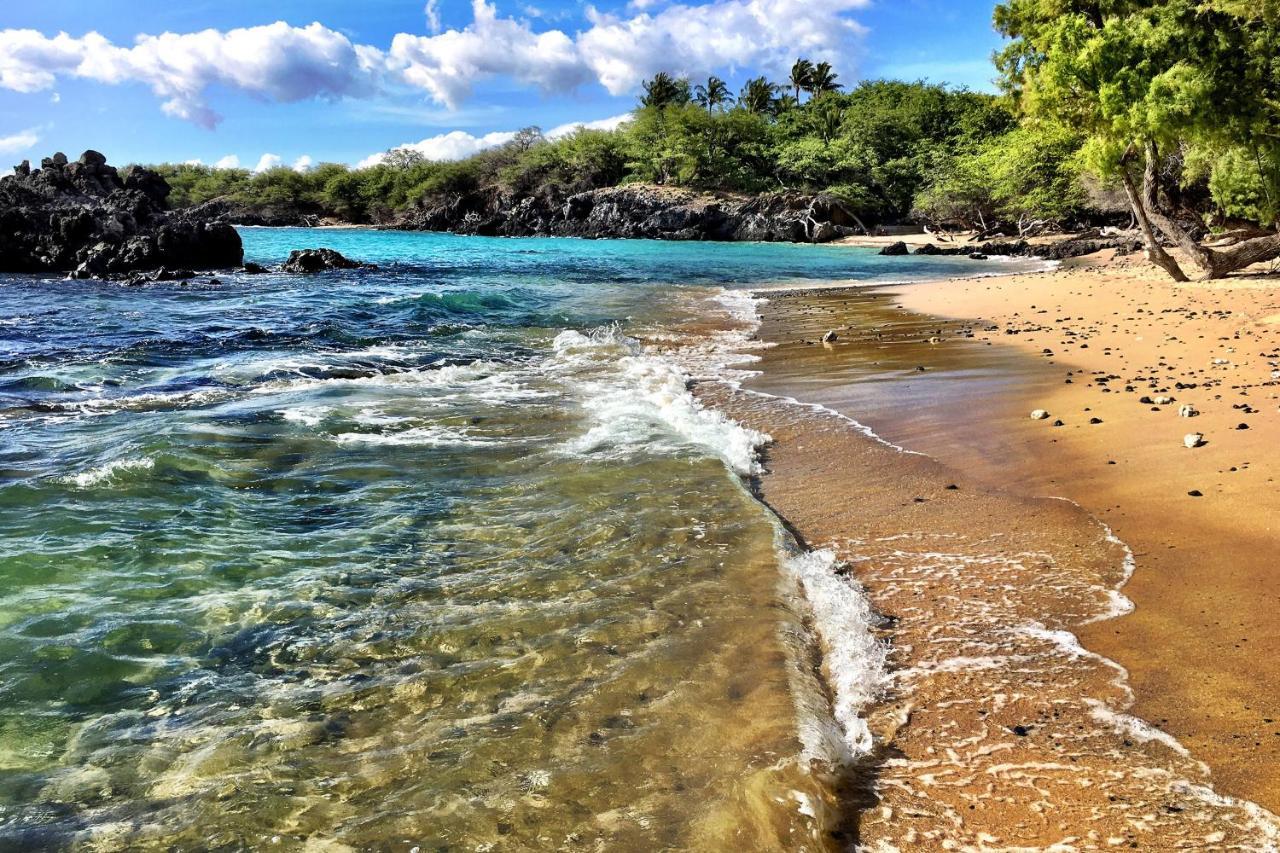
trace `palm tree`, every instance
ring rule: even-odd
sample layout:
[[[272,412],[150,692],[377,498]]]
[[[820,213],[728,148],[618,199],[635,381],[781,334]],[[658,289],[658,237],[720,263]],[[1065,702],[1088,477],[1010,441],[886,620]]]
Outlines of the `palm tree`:
[[[727,104],[732,104],[734,99],[723,80],[715,76],[710,76],[705,85],[699,84],[694,91],[694,100],[701,106],[705,107],[710,114],[715,107]]]
[[[668,72],[658,72],[651,80],[643,82],[642,86],[644,93],[640,99],[640,106],[645,107],[655,107],[659,109],[674,105],[682,105],[688,103],[690,99],[689,82],[683,78],[673,78]]]
[[[776,97],[781,87],[771,82],[766,77],[758,77],[747,81],[738,97],[738,104],[749,112],[756,114],[767,114],[774,109],[776,102]]]
[[[814,69],[813,63],[806,59],[800,58],[791,67],[789,81],[794,90],[794,98],[799,102],[800,92],[808,90]]]
[[[773,105],[773,110],[775,114],[780,114],[786,112],[799,106],[798,99],[789,92],[783,92],[775,101]]]
[[[813,68],[809,78],[808,91],[813,95],[836,91],[842,88],[841,84],[837,83],[838,76],[833,70],[831,65],[826,61],[817,63]]]
[[[825,142],[830,143],[838,134],[844,119],[844,110],[840,107],[838,99],[828,98],[814,102],[811,108],[816,111],[817,127]]]

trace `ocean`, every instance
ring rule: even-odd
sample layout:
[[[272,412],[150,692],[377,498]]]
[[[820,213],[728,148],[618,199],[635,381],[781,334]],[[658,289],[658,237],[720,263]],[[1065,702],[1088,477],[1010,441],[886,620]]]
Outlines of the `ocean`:
[[[479,238],[379,230],[243,229],[247,260],[278,265],[292,249],[327,246],[381,268],[307,276],[233,273],[141,286],[0,275],[0,848],[517,850],[828,849],[851,809],[842,793],[871,743],[860,713],[885,665],[862,592],[832,572],[830,554],[802,552],[751,489],[769,439],[701,403],[690,390],[698,382],[736,383],[751,373],[756,319],[751,287],[820,281],[885,282],[989,272],[968,258],[884,258],[854,247]]]

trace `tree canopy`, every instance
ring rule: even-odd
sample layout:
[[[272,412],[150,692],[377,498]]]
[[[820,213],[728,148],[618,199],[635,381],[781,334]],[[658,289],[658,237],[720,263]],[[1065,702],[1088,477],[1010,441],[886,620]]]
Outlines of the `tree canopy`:
[[[995,58],[1004,84],[1024,120],[1033,127],[1046,122],[1076,128],[1085,134],[1084,160],[1093,171],[1123,182],[1147,241],[1149,256],[1176,277],[1186,277],[1180,265],[1164,250],[1161,237],[1175,243],[1204,276],[1219,276],[1254,261],[1280,255],[1280,238],[1273,233],[1220,251],[1204,248],[1197,239],[1206,228],[1242,219],[1255,226],[1274,228],[1280,215],[1280,20],[1276,0],[1010,0],[995,9],[995,25],[1012,40]],[[1203,190],[1212,199],[1208,217],[1193,196]]]

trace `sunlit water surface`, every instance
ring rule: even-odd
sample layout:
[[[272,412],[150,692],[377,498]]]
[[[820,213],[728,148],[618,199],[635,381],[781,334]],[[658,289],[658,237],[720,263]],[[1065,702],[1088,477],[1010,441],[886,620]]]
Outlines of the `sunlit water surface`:
[[[325,244],[382,269],[305,276],[228,274],[141,287],[0,275],[0,847],[413,849],[425,850],[822,848],[835,822],[828,765],[841,759],[823,715],[802,609],[793,599],[777,524],[743,486],[762,440],[698,405],[685,389],[691,373],[719,369],[704,344],[682,362],[678,346],[695,314],[717,329],[742,326],[744,304],[731,293],[753,284],[808,280],[896,279],[980,272],[969,259],[881,259],[869,251],[832,247],[483,239],[393,232],[245,229],[246,259],[277,264],[291,249]]]

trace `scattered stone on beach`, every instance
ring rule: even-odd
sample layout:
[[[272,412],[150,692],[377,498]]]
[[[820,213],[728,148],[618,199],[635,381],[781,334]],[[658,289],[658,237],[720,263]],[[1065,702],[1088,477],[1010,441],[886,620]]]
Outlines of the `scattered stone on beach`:
[[[1184,404],[1179,407],[1178,413],[1180,417],[1194,417],[1199,415],[1199,411],[1191,404]]]
[[[1097,425],[1103,423],[1102,419],[1098,417],[1091,417],[1089,421],[1090,425]]]
[[[1163,406],[1172,404],[1176,400],[1172,397],[1168,396],[1158,396],[1154,398],[1154,404],[1158,406]]]
[[[1184,446],[1189,449],[1193,449],[1202,445],[1204,441],[1204,436],[1200,433],[1189,433],[1184,438]]]
[[[888,245],[879,251],[879,255],[886,256],[904,256],[909,254],[909,249],[906,243],[902,241],[898,241]]]
[[[1250,428],[1247,423],[1241,422],[1236,427],[1237,430],[1247,430]]]
[[[1043,420],[1049,418],[1049,413],[1045,410],[1041,409],[1033,410],[1030,415],[1031,419],[1036,420]]]
[[[1203,493],[1197,489],[1193,489],[1187,492],[1188,496],[1195,497],[1202,497]]]
[[[829,330],[822,336],[821,341],[824,343],[830,343],[836,341],[838,338],[838,334],[833,330]]]
[[[282,267],[283,272],[308,274],[337,269],[377,269],[376,265],[359,262],[347,258],[336,251],[328,248],[293,250]]]

